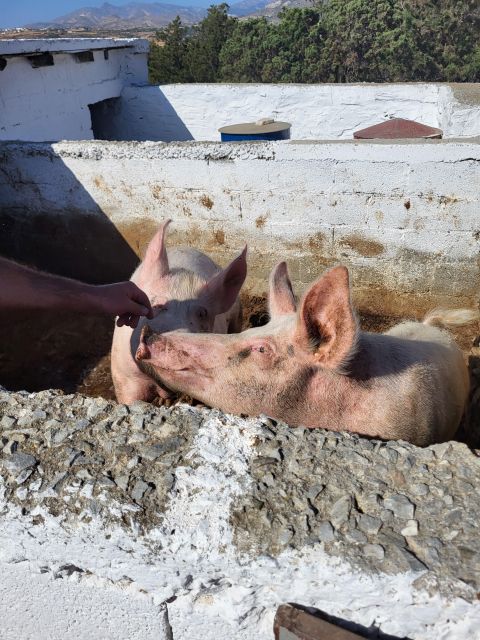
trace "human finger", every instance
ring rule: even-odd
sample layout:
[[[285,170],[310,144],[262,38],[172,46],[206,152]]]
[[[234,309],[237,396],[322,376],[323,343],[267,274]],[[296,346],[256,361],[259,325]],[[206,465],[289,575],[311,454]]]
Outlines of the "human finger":
[[[132,283],[131,293],[130,297],[132,301],[139,305],[143,313],[138,314],[140,315],[145,315],[150,318],[154,317],[150,301],[148,297],[145,292]]]

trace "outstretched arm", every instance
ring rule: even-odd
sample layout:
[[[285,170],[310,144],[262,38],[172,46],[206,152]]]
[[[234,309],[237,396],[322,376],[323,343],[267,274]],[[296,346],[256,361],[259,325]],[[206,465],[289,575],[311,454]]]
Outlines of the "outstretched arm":
[[[106,285],[90,285],[66,278],[37,271],[0,257],[0,309],[43,309],[73,311],[81,313],[101,314],[119,316],[116,324],[135,327],[140,316],[152,317],[151,303],[145,293],[130,281]]]

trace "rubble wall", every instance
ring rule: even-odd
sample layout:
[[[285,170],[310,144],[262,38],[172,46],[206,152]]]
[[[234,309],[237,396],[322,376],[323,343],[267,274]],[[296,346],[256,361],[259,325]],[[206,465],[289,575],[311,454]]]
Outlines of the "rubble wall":
[[[436,638],[476,637],[480,620],[480,550],[478,537],[480,464],[477,454],[455,441],[422,449],[403,442],[384,442],[321,430],[293,429],[265,418],[245,419],[183,405],[168,410],[140,402],[128,408],[102,400],[47,391],[36,394],[0,392],[0,503],[0,563],[6,568],[20,563],[53,579],[88,585],[92,580],[131,595],[142,594],[158,607],[159,638],[216,640],[221,634],[241,640],[270,638],[275,608],[282,602],[298,602],[364,625],[398,637],[428,640]]]

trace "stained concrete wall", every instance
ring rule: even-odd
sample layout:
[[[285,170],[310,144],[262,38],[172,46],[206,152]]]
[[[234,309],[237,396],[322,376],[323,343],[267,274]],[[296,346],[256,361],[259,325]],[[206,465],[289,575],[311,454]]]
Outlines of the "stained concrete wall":
[[[173,218],[169,243],[185,242],[202,248],[223,263],[248,243],[250,247],[248,289],[253,294],[264,294],[270,268],[281,259],[287,259],[294,282],[300,288],[314,279],[328,266],[340,262],[351,267],[357,303],[374,313],[419,314],[436,304],[477,305],[480,292],[480,225],[479,220],[480,146],[476,140],[389,143],[374,142],[213,144],[209,143],[158,144],[154,143],[114,143],[4,144],[0,149],[0,202],[3,228],[10,231],[8,238],[2,233],[0,251],[29,260],[49,260],[48,267],[98,281],[108,272],[109,278],[126,277],[130,268],[120,250],[130,251],[123,239],[140,255],[161,220]],[[101,241],[96,229],[110,228]],[[25,242],[26,235],[34,235],[34,244]],[[63,260],[61,267],[54,267],[59,254]],[[55,234],[58,223],[63,232]]]
[[[93,139],[91,116],[88,105],[110,98],[119,97],[124,86],[134,83],[146,83],[148,46],[146,41],[135,39],[58,39],[54,40],[28,40],[0,41],[0,56],[8,63],[0,75],[0,140],[54,141],[64,139]],[[52,53],[54,65],[33,68],[28,56],[48,52]],[[75,56],[78,51],[91,51],[95,59],[91,62],[79,62]],[[108,60],[103,54],[108,51]]]
[[[182,84],[142,87],[126,87],[122,92],[121,105],[113,120],[107,139],[172,141],[177,140],[219,140],[218,127],[234,123],[254,121],[263,116],[271,116],[278,120],[291,122],[291,139],[352,139],[354,131],[394,117],[412,119],[443,130],[446,137],[469,137],[480,135],[480,84],[462,84],[405,83],[401,84],[343,84],[339,85],[253,84]]]

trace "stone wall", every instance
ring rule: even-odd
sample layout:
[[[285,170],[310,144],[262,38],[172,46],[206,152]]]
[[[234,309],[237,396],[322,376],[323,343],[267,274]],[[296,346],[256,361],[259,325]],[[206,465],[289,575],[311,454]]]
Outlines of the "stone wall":
[[[93,139],[92,123],[89,105],[108,99],[120,96],[123,87],[131,84],[147,82],[147,64],[148,42],[137,39],[56,39],[52,40],[22,40],[0,41],[0,57],[7,63],[0,75],[0,140],[54,141],[64,139]],[[51,54],[53,65],[37,67],[34,57],[43,54]],[[78,52],[91,53],[93,60],[82,61],[77,56]]]
[[[275,263],[286,258],[295,285],[301,289],[329,266],[341,262],[350,267],[357,304],[371,313],[396,315],[420,315],[433,306],[477,306],[480,292],[480,228],[478,220],[480,169],[480,146],[476,140],[456,141],[302,143],[296,142],[233,144],[191,143],[186,144],[82,142],[53,144],[5,144],[0,147],[0,198],[2,225],[11,232],[0,237],[0,252],[95,282],[130,275],[133,251],[141,254],[161,221],[172,217],[169,244],[184,243],[200,247],[223,264],[248,243],[250,248],[247,293],[264,295],[269,273]]]
[[[271,638],[274,611],[281,602],[297,602],[370,628],[372,638],[378,629],[393,636],[427,640],[476,636],[480,622],[480,544],[478,539],[480,463],[477,454],[456,441],[421,449],[403,442],[384,442],[320,430],[293,429],[265,418],[251,419],[232,418],[220,412],[181,405],[169,410],[138,402],[129,408],[99,399],[63,395],[49,391],[36,394],[0,392],[0,565],[7,576],[14,565],[29,571],[37,582],[39,572],[50,578],[57,594],[60,580],[101,589],[115,589],[125,596],[149,598],[149,617],[138,623],[147,635],[156,608],[158,638],[217,640],[221,637],[243,640]],[[111,621],[119,615],[113,608]]]
[[[241,122],[250,122],[266,116],[292,123],[291,138],[297,140],[351,139],[355,131],[394,117],[412,119],[443,130],[445,138],[480,136],[480,84],[468,84],[400,83],[396,84],[375,84],[302,85],[292,84],[179,84],[144,87],[125,87],[122,93],[122,100],[105,138],[116,140],[151,140],[162,141],[197,140],[216,141],[220,139],[218,127]]]

